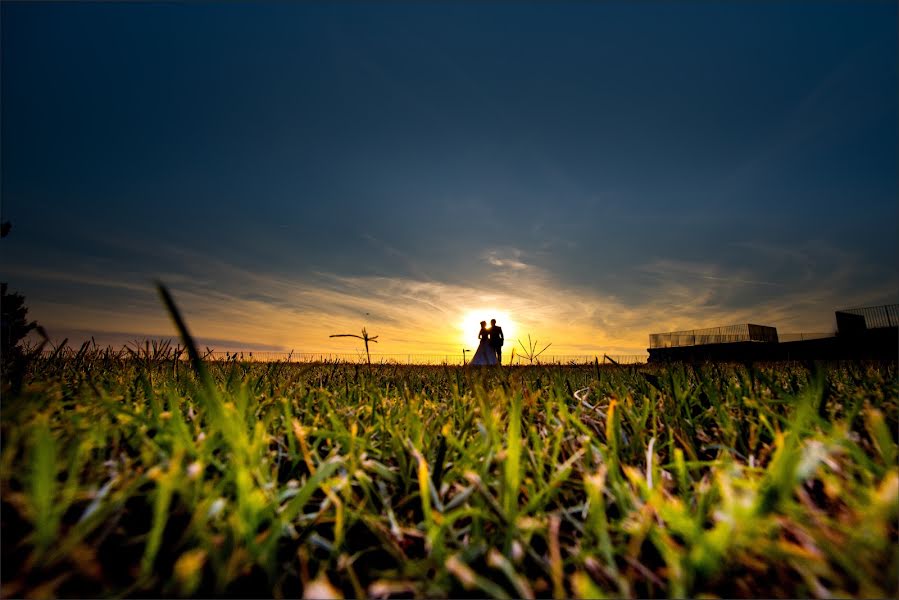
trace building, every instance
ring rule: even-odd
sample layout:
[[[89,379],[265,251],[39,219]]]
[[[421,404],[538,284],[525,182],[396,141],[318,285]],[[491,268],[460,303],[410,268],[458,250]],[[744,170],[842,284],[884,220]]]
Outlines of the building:
[[[836,310],[837,331],[832,334],[804,336],[791,335],[784,339],[780,338],[775,327],[752,324],[743,324],[692,330],[650,334],[649,362],[740,362],[786,360],[887,360],[896,361],[899,357],[899,304],[881,306]]]

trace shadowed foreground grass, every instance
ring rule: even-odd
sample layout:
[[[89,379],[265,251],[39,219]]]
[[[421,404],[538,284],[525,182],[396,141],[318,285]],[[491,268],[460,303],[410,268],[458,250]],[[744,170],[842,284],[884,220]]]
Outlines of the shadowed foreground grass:
[[[89,349],[76,356],[43,358],[33,363],[20,397],[2,399],[2,596],[236,596],[513,597],[816,596],[893,597],[897,596],[899,499],[897,370],[894,365],[833,364],[810,369],[798,364],[690,367],[535,367],[477,370],[448,367],[206,363],[200,377],[172,357],[118,357]]]

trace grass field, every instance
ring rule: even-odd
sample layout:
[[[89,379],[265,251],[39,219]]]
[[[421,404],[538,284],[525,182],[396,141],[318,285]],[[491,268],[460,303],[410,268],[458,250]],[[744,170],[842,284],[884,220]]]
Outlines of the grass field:
[[[897,597],[899,493],[899,387],[896,366],[879,364],[581,367],[544,366],[478,369],[381,365],[191,362],[139,352],[127,358],[88,348],[77,356],[40,358],[32,363],[20,396],[4,395],[2,407],[2,590],[3,597],[103,596],[382,597]]]

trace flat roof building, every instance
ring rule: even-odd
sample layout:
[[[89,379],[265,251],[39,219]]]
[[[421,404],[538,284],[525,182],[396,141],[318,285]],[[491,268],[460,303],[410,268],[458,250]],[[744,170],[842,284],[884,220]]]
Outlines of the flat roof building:
[[[812,335],[805,337],[785,334],[785,340],[780,340],[775,327],[753,324],[744,324],[662,333],[654,333],[649,336],[649,362],[681,361],[690,362],[721,361],[790,360],[897,360],[899,347],[899,304],[836,310],[837,333],[829,335]]]
[[[777,331],[775,327],[753,324],[739,324],[718,327],[671,332],[650,334],[650,349],[742,342],[778,342]]]

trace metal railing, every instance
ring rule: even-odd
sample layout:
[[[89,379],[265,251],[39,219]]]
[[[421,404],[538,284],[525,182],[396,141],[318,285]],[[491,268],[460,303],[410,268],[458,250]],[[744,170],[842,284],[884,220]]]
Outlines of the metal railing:
[[[709,328],[650,334],[650,349],[741,342],[749,341],[760,342],[778,342],[778,337],[776,328],[768,326],[749,324],[740,324]]]
[[[860,316],[864,318],[866,329],[872,329],[894,327],[899,326],[899,304],[892,304],[879,306],[842,309],[835,312]]]
[[[594,364],[598,361],[601,364],[617,364],[621,365],[642,364],[647,362],[648,355],[609,355],[604,353],[596,355],[541,355],[532,363],[524,356],[516,354],[513,359],[508,359],[504,357],[504,364],[508,364],[509,360],[512,360],[514,365],[545,364],[577,365]]]
[[[232,360],[256,362],[321,362],[326,363],[343,362],[355,364],[365,364],[367,360],[365,353],[307,353],[265,352],[213,352],[205,354],[208,360]],[[646,362],[648,355],[609,355],[602,353],[594,355],[580,355],[568,354],[542,355],[531,363],[524,355],[514,354],[504,352],[503,361],[504,365],[553,364],[593,364],[597,361],[601,364],[640,364]],[[461,365],[470,361],[473,353],[466,353],[464,360],[462,355],[395,353],[372,353],[370,356],[372,364],[446,365]]]

